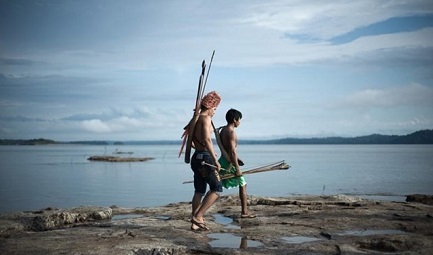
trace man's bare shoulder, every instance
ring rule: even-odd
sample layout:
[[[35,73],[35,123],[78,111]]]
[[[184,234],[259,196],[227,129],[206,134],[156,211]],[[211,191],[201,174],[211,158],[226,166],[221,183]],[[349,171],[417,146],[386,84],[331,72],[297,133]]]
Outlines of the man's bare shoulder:
[[[223,136],[225,137],[229,140],[230,140],[236,137],[236,134],[234,130],[229,128],[226,125],[222,130]]]
[[[210,123],[211,121],[211,117],[207,115],[200,115],[198,121],[202,122],[203,123]]]

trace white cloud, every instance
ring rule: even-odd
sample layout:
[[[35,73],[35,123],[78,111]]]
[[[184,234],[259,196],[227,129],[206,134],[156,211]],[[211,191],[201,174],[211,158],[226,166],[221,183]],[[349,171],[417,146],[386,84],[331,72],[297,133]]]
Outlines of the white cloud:
[[[26,16],[14,17],[27,30],[17,30],[25,40],[1,39],[7,50],[1,52],[0,95],[1,115],[6,117],[23,116],[30,119],[54,120],[52,125],[38,123],[46,134],[71,134],[72,139],[80,139],[81,134],[108,140],[113,134],[138,139],[178,138],[191,115],[200,62],[204,58],[208,61],[212,50],[216,50],[209,86],[224,93],[222,107],[239,107],[245,113],[246,128],[240,131],[245,136],[281,135],[289,131],[298,134],[319,134],[366,130],[374,131],[374,127],[386,128],[377,120],[387,114],[388,120],[384,121],[392,126],[414,125],[418,127],[429,123],[433,98],[431,75],[433,44],[433,28],[425,28],[418,31],[360,37],[344,44],[331,44],[330,39],[390,18],[433,13],[433,2],[422,0],[405,1],[397,0],[334,1],[298,0],[242,1],[190,1],[186,3],[137,1],[130,5],[109,2],[101,8],[91,4],[82,7],[72,1],[51,1],[58,9],[26,7],[28,12],[47,13],[47,22],[29,21]],[[46,32],[38,38],[30,38],[26,31]],[[12,130],[21,123],[6,122],[3,129]],[[216,117],[219,124],[224,124],[223,112],[219,112]],[[17,129],[23,134],[34,132],[39,129],[33,126],[32,130]],[[68,14],[68,19],[58,19],[62,10]],[[320,103],[325,101],[333,103],[323,110]],[[273,109],[283,109],[289,120],[279,112]],[[73,26],[89,22],[89,26]],[[72,136],[77,130],[85,132]],[[359,76],[370,78],[358,81]],[[403,111],[405,118],[398,118]]]
[[[84,130],[87,131],[97,133],[108,133],[112,131],[112,129],[107,124],[102,121],[98,119],[94,119],[92,120],[86,120],[81,122],[81,124]]]
[[[355,40],[351,43],[339,46],[330,46],[330,48],[334,48],[336,50],[332,53],[340,53],[336,55],[355,56],[361,56],[366,53],[370,53],[375,52],[382,50],[394,51],[397,53],[403,49],[408,49],[429,48],[433,47],[433,28],[428,28],[413,32],[408,32],[393,34],[382,35],[361,37],[360,39]]]
[[[270,1],[256,3],[248,1],[232,4],[214,3],[210,9],[195,2],[183,7],[185,12],[197,8],[202,11],[172,15],[166,11],[161,13],[162,17],[149,13],[150,17],[132,19],[137,23],[123,24],[137,28],[136,33],[116,37],[114,41],[103,40],[90,44],[86,48],[42,49],[34,49],[30,52],[22,52],[17,55],[12,53],[11,58],[27,59],[37,62],[49,63],[53,68],[43,67],[44,73],[62,69],[62,73],[68,72],[75,74],[85,68],[87,72],[129,70],[151,70],[155,68],[167,67],[184,72],[186,67],[190,67],[209,55],[213,49],[217,49],[217,65],[230,67],[237,66],[267,66],[277,64],[305,64],[328,60],[338,60],[343,57],[353,57],[383,49],[393,49],[403,47],[433,47],[432,30],[427,29],[419,32],[363,38],[344,46],[338,46],[328,43],[327,39],[352,31],[357,28],[362,27],[397,16],[413,15],[433,12],[432,4],[427,4],[423,1],[366,1],[334,1],[330,2],[316,1]],[[285,33],[303,34],[319,39],[313,43],[304,44],[285,37]],[[149,26],[150,19],[154,19],[157,25]],[[172,8],[182,8],[174,2]],[[184,34],[177,32],[188,27]],[[113,35],[119,33],[113,28]],[[186,20],[176,20],[180,16]],[[35,72],[43,71],[33,68]],[[213,19],[205,19],[209,15]]]
[[[420,118],[416,117],[409,121],[410,125],[415,126],[422,126],[429,127],[433,126],[433,117],[429,119],[425,117]],[[403,123],[402,125],[407,126],[407,123]]]
[[[419,84],[410,84],[410,85],[398,87],[391,87],[383,89],[375,89],[375,88],[360,90],[345,96],[336,102],[330,104],[331,108],[336,109],[348,110],[349,109],[364,110],[364,111],[375,108],[386,108],[407,106],[412,107],[433,107],[433,88]]]
[[[433,9],[433,5],[422,0],[414,1],[378,1],[374,0],[354,1],[336,0],[338,1],[309,1],[300,0],[296,1],[268,1],[254,5],[248,9],[249,11],[241,21],[255,26],[267,28],[287,33],[309,35],[314,38],[325,40],[352,31],[357,28],[364,27],[377,22],[383,21],[396,16],[402,16],[431,13]]]

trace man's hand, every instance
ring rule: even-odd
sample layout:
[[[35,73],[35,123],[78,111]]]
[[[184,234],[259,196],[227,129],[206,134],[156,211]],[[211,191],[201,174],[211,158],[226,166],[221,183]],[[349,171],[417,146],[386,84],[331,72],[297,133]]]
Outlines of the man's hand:
[[[241,175],[242,177],[242,171],[239,169],[237,169],[236,172],[236,176],[240,177]]]
[[[216,170],[219,172],[221,170],[221,166],[219,162],[218,161],[217,159],[215,162]]]
[[[239,166],[243,166],[244,164],[244,162],[240,159],[238,157],[238,164]]]

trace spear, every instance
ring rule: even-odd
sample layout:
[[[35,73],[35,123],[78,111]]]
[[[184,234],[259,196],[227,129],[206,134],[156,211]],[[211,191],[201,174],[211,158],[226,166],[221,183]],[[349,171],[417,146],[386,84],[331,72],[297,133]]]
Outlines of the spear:
[[[184,159],[185,163],[190,163],[190,157],[192,142],[192,136],[199,116],[200,110],[200,106],[201,102],[205,89],[210,70],[215,52],[215,49],[212,54],[208,70],[205,78],[205,69],[206,67],[205,60],[203,60],[201,74],[199,80],[198,90],[197,91],[196,102],[194,110],[194,114],[192,118],[188,124],[184,129],[185,130],[182,136],[183,141],[179,152],[178,157],[180,157],[186,144],[185,155]]]
[[[272,163],[258,167],[253,168],[253,169],[242,171],[242,175],[252,174],[257,173],[270,171],[281,170],[286,170],[290,168],[291,167],[287,164],[286,164],[284,160],[273,163]],[[240,177],[233,174],[225,174],[227,175],[220,176],[222,180],[236,177]],[[216,166],[207,163],[203,161],[201,165],[207,165],[216,168]],[[182,184],[193,183],[193,181],[192,181],[186,181]]]

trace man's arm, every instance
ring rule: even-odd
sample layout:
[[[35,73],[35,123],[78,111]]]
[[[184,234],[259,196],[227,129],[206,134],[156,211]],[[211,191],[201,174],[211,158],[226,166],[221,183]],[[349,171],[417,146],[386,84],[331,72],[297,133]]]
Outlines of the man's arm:
[[[228,149],[228,153],[230,157],[230,161],[235,168],[236,170],[236,174],[237,176],[241,176],[242,175],[242,171],[240,169],[237,153],[236,148],[237,150],[237,137],[235,132],[234,131],[230,131],[228,132],[227,133],[227,143],[229,148],[226,149]]]
[[[213,132],[212,124],[211,122],[211,118],[207,116],[207,117],[204,118],[204,122],[202,126],[202,130],[201,131],[203,135],[203,142],[207,151],[209,152],[216,166],[218,171],[219,171],[221,167],[216,156],[214,149],[212,140],[211,135]]]

